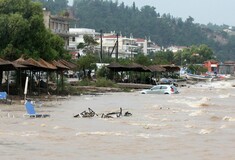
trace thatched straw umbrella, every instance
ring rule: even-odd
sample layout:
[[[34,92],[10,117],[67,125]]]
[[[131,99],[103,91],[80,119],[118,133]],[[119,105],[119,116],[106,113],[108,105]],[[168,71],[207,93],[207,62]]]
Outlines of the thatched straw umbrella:
[[[2,81],[3,75],[3,71],[6,71],[19,70],[26,67],[27,66],[22,65],[12,62],[5,60],[4,60],[0,58],[0,89],[1,91]],[[7,83],[8,81],[7,86],[7,93],[10,94],[9,91],[10,93],[9,86],[9,72],[7,72]]]
[[[25,80],[27,72],[26,71],[27,70],[29,71],[29,75],[31,82],[29,88],[30,93],[32,93],[32,87],[34,86],[33,81],[34,83],[33,79],[34,80],[33,76],[33,72],[35,72],[39,74],[38,77],[40,77],[40,71],[44,71],[47,70],[47,66],[44,65],[37,61],[32,58],[26,59],[26,60],[21,57],[21,58],[18,59],[14,61],[15,63],[25,65],[23,66],[28,66],[23,70],[25,70],[25,75],[22,80],[21,73],[19,73],[20,77],[20,86],[22,86],[22,81],[26,81]],[[39,93],[40,95],[40,88],[38,88]],[[40,83],[40,78],[39,81]]]
[[[57,67],[50,63],[45,61],[46,60],[40,59],[37,61],[42,65],[46,67],[46,70],[45,70],[47,74],[47,78],[46,76],[47,80],[47,93],[49,93],[48,90],[49,77],[48,74],[50,72],[58,70],[57,69]]]
[[[58,76],[60,73],[62,85],[62,90],[64,90],[63,75],[64,75],[63,72],[64,70],[68,70],[71,69],[58,61],[54,60],[50,62],[51,64],[57,67],[56,74],[57,72],[56,76],[57,74],[56,78],[57,76],[57,86],[59,85],[59,81],[58,80],[59,80]],[[57,88],[57,95],[58,93],[58,87]]]

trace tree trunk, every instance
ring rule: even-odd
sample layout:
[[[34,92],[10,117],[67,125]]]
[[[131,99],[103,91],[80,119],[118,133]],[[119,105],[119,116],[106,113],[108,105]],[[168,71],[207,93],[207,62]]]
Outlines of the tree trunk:
[[[83,79],[85,79],[87,77],[86,72],[84,67],[83,69]]]

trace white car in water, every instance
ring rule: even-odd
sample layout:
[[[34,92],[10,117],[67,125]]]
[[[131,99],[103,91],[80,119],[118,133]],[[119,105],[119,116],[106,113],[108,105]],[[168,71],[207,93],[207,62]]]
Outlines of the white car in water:
[[[140,91],[141,94],[175,94],[179,93],[179,92],[175,86],[173,85],[155,85],[157,86],[153,86],[152,88]]]

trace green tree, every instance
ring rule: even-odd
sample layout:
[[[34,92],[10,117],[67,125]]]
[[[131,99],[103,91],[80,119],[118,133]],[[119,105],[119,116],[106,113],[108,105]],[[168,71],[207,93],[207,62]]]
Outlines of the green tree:
[[[27,57],[38,58],[42,58],[46,60],[51,60],[55,59],[68,57],[64,48],[64,42],[61,38],[56,35],[52,34],[51,31],[47,30],[44,25],[42,6],[41,7],[40,3],[33,2],[30,0],[0,0],[0,56],[7,59],[14,60],[19,57],[23,54]]]
[[[151,60],[146,56],[143,54],[138,54],[134,59],[134,61],[135,63],[143,65],[148,66],[152,64]]]
[[[204,44],[198,46],[194,45],[193,46],[183,49],[182,51],[178,51],[174,56],[174,60],[178,65],[195,64],[201,64],[205,61],[210,60],[214,58],[214,54],[211,48]]]
[[[174,59],[173,52],[169,50],[165,50],[167,51],[160,51],[156,52],[153,60],[155,64],[162,64],[162,65],[166,64],[170,64],[174,63]]]
[[[207,70],[208,69],[203,66],[190,64],[188,67],[188,70],[192,72],[191,73],[199,75],[206,72]]]
[[[98,58],[95,55],[91,54],[86,54],[85,56],[81,56],[77,62],[78,66],[78,70],[82,70],[83,72],[84,78],[88,78],[91,79],[91,74],[90,74],[93,69],[96,69],[96,63],[98,62]],[[87,71],[89,72],[86,72]]]
[[[97,44],[99,43],[95,41],[93,37],[88,35],[84,35],[83,40],[84,38],[84,42],[83,43],[79,43],[77,47],[77,49],[81,49],[84,50],[85,53],[93,53],[95,49],[95,46],[99,45]]]
[[[51,11],[52,14],[57,14],[62,13],[67,9],[68,5],[68,0],[32,0],[34,1],[42,3],[43,7],[50,11]]]

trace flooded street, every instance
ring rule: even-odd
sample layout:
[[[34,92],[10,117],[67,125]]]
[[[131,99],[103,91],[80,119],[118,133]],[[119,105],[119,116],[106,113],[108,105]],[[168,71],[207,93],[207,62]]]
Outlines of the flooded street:
[[[51,118],[39,118],[35,119],[23,118],[24,110],[24,106],[15,111],[7,112],[6,108],[0,112],[0,158],[5,160],[10,159],[18,160],[35,159],[74,159],[84,160],[107,159],[118,160],[122,159],[135,160],[151,159],[208,160],[219,160],[223,159],[230,160],[235,160],[235,108],[234,104],[235,100],[235,88],[231,87],[234,81],[230,82],[216,82],[204,84],[198,84],[194,86],[179,88],[180,94],[170,95],[147,95],[141,94],[137,91],[129,93],[107,93],[96,95],[87,95],[72,97],[67,101],[59,101],[48,107],[36,108],[39,113],[43,112],[51,114]],[[124,117],[109,119],[100,118],[101,114],[119,110],[120,106],[124,112],[128,111],[133,114],[131,117]],[[73,118],[73,116],[89,108],[93,109],[100,116],[91,118]]]

